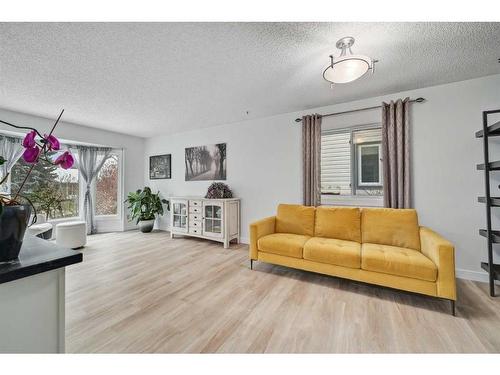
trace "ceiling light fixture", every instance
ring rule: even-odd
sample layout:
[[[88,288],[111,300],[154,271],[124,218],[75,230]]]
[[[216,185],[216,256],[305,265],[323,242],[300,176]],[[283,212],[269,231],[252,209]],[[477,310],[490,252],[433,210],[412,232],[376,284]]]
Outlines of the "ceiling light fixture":
[[[330,54],[331,64],[323,71],[323,78],[332,84],[346,83],[351,82],[363,76],[370,70],[374,73],[374,67],[376,62],[379,61],[366,56],[353,54],[351,48],[355,41],[354,37],[345,37],[337,41],[336,47],[342,51],[337,58]]]

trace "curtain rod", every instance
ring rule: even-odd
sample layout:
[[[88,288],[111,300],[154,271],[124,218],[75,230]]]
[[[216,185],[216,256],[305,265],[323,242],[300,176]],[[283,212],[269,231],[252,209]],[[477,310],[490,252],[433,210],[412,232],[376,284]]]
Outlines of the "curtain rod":
[[[333,113],[326,114],[324,115],[320,115],[320,117],[326,117],[338,115],[351,113],[380,108],[383,106],[379,105],[377,106],[369,107],[351,110]],[[413,99],[408,102],[412,102],[421,103],[425,101],[425,98],[421,97],[415,99]],[[295,122],[301,122],[302,120],[301,118],[297,118],[296,120],[295,118]]]

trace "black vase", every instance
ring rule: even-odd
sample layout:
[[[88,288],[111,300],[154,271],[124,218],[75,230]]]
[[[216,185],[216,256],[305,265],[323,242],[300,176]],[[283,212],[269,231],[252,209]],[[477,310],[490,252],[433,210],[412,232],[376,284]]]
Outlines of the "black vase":
[[[31,213],[31,206],[27,205],[17,205],[13,206],[3,206],[3,212],[0,216],[0,262],[10,261],[18,258],[26,229]]]

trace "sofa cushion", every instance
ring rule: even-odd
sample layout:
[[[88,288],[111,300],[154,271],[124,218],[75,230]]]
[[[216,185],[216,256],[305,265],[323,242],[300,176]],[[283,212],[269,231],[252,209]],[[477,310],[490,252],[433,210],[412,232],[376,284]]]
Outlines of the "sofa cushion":
[[[317,237],[313,237],[306,242],[304,246],[303,257],[308,260],[335,265],[353,268],[360,268],[361,260],[361,246],[358,242],[335,239]]]
[[[288,233],[300,235],[313,236],[314,234],[315,208],[306,206],[298,205],[280,204],[277,209],[276,222],[276,233]]]
[[[319,237],[323,237],[349,241],[361,242],[361,216],[360,209],[355,207],[319,207],[316,209],[315,230],[314,236]]]
[[[433,262],[419,251],[411,249],[377,244],[363,243],[361,246],[361,268],[365,270],[401,276],[411,278],[429,281],[436,281],[437,275],[437,267]]]
[[[363,208],[361,212],[361,224],[362,242],[408,248],[416,250],[420,250],[419,228],[417,214],[414,209],[399,209],[377,208]]]
[[[304,245],[310,237],[308,236],[286,233],[276,233],[261,237],[258,241],[258,250],[269,253],[292,257],[299,258],[303,258],[303,249]]]

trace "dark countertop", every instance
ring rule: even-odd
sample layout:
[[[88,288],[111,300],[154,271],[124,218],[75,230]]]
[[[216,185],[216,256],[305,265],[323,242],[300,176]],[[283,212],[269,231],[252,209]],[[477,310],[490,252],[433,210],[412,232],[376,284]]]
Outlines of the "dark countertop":
[[[26,234],[23,243],[18,259],[10,262],[0,262],[0,284],[56,269],[77,263],[82,262],[83,258],[82,253],[78,251],[67,249],[57,246],[54,242],[45,240]]]

